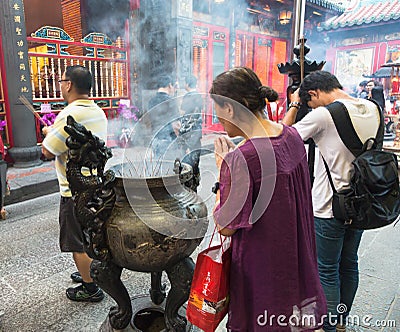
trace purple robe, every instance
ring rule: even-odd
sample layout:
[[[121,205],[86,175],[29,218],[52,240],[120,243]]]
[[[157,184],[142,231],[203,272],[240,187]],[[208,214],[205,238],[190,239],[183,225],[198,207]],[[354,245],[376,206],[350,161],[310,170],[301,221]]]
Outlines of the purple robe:
[[[326,305],[324,293],[318,275],[310,181],[306,153],[303,142],[294,128],[284,126],[282,133],[278,137],[250,139],[233,151],[227,154],[221,167],[220,176],[220,189],[221,201],[214,213],[215,220],[220,226],[238,230],[232,237],[232,260],[230,280],[230,304],[227,328],[232,331],[302,331],[313,330],[321,326],[321,315],[326,314]]]

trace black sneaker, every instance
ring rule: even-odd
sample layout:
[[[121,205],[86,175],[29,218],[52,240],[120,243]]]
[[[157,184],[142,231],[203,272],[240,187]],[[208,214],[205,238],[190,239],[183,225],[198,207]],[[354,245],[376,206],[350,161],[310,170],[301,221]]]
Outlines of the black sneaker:
[[[70,275],[70,279],[71,278],[73,282],[80,283],[84,282],[83,281],[82,277],[78,271],[73,273]]]
[[[102,290],[99,288],[93,293],[91,293],[86,289],[84,285],[81,285],[74,288],[68,288],[66,291],[66,295],[69,299],[74,301],[89,302],[99,302],[104,298],[104,294]]]

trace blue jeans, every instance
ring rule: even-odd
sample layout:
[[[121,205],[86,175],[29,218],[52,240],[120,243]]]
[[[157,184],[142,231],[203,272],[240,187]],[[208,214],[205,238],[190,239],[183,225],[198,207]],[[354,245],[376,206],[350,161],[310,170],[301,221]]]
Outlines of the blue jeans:
[[[363,231],[350,228],[334,218],[330,219],[325,219],[314,217],[315,226],[317,251],[318,259],[318,265],[320,280],[327,300],[328,316],[324,321],[324,331],[336,331],[335,324],[340,324],[345,325],[346,318],[350,311],[358,286],[359,281],[358,260],[358,251]]]

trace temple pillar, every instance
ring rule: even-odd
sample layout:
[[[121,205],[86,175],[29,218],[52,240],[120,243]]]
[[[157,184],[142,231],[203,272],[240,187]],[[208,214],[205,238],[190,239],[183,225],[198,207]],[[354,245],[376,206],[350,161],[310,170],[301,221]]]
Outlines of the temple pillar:
[[[176,48],[176,66],[175,70],[180,87],[184,88],[184,81],[185,77],[192,73],[193,65],[193,48],[192,44],[193,36],[193,21],[192,17],[193,11],[193,0],[174,0],[173,4],[175,8],[172,13],[172,21],[176,29],[176,45],[172,45]]]
[[[41,165],[41,148],[37,144],[35,119],[34,116],[19,99],[20,96],[25,96],[32,104],[32,88],[30,85],[30,74],[28,56],[28,48],[27,43],[23,0],[2,0],[0,3],[0,29],[2,37],[5,71],[5,81],[8,88],[8,93],[6,96],[10,117],[8,124],[11,128],[12,136],[11,147],[8,151],[11,157],[14,161],[14,167],[29,167]]]
[[[182,87],[185,76],[191,74],[192,68],[192,28],[193,24],[192,13],[193,0],[174,0],[170,1],[158,0],[152,1],[144,1],[140,3],[140,32],[139,43],[141,46],[140,52],[141,52],[139,68],[142,68],[140,75],[144,89],[154,89],[157,78],[162,74],[169,74],[175,77]]]

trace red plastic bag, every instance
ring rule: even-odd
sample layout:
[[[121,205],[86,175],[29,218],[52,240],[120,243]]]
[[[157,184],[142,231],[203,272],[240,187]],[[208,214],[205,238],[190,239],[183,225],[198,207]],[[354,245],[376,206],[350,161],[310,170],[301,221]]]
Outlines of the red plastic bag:
[[[229,247],[229,241],[221,241],[221,245],[210,247],[203,251],[198,255],[191,286],[190,294],[186,311],[188,320],[194,325],[206,332],[213,332],[218,326],[225,316],[228,310],[229,298],[229,278],[231,259],[231,248]]]

